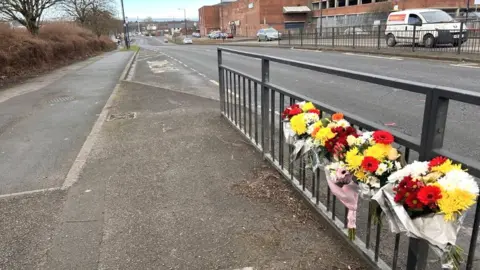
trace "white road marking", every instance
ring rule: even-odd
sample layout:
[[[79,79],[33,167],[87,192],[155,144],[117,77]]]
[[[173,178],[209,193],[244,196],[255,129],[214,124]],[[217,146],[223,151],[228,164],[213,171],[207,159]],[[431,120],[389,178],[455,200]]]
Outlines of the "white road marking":
[[[147,63],[152,72],[156,74],[160,73],[169,72],[173,72],[178,71],[178,69],[174,67],[171,66],[168,60],[163,60],[161,61],[147,61]]]
[[[191,68],[192,71],[197,72],[197,70],[193,68]]]
[[[118,92],[120,88],[120,81],[114,89],[102,110],[92,129],[90,133],[87,137],[80,151],[72,165],[69,171],[61,188],[63,190],[65,190],[72,186],[78,179],[81,172],[83,168],[101,130],[101,128],[106,119],[109,112],[114,99]],[[132,57],[120,77],[120,79],[124,79],[127,75],[127,73],[131,65],[138,53],[137,51]]]
[[[201,76],[204,77],[205,77],[207,76],[201,73],[197,73]]]
[[[477,65],[479,64],[473,63],[463,63],[461,64],[449,64],[452,66],[457,67],[470,68],[479,69],[480,67],[480,66]]]
[[[188,68],[188,65],[184,64],[183,65]]]
[[[344,55],[357,56],[373,58],[385,59],[389,60],[402,61],[403,59],[404,58],[394,57],[381,56],[373,55],[364,54],[348,53],[343,53]]]
[[[291,48],[291,50],[299,51],[312,52],[322,52],[324,51],[318,50],[313,50],[301,49]]]
[[[220,84],[218,82],[214,80],[210,80],[210,82],[218,86]]]
[[[60,188],[46,188],[48,189],[43,189],[27,191],[15,193],[12,193],[0,195],[0,199],[5,198],[14,197],[18,196],[29,195],[38,193],[42,193],[51,191],[60,190]]]

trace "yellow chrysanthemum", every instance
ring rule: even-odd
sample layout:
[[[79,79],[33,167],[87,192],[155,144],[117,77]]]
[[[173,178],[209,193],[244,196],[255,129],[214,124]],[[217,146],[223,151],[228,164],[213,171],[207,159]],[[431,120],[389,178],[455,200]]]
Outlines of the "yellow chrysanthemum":
[[[368,178],[366,174],[363,170],[359,170],[355,172],[354,175],[358,180],[362,182],[366,182]]]
[[[335,137],[337,135],[333,132],[332,132],[331,128],[320,128],[320,130],[316,133],[315,138],[318,141],[324,146],[326,142],[327,141]]]
[[[437,203],[441,212],[445,215],[444,218],[447,221],[454,221],[457,214],[459,215],[475,204],[476,199],[476,195],[468,191],[463,190],[458,188],[450,191],[445,190],[440,187],[442,190],[442,197]]]
[[[380,144],[376,144],[372,146],[371,146],[364,151],[364,155],[373,157],[376,159],[380,161],[383,161],[388,155],[388,154],[392,148],[392,146],[390,145]]]
[[[452,164],[452,161],[449,159],[447,159],[444,163],[438,166],[432,168],[431,171],[441,172],[441,173],[445,174],[453,170],[461,170],[461,164]]]
[[[353,148],[346,153],[345,160],[349,169],[352,170],[358,170],[360,167],[363,160],[363,156],[359,154],[359,151],[357,147]]]
[[[312,102],[307,102],[300,108],[305,112],[307,112],[312,109],[315,109],[315,107]]]
[[[304,113],[303,113],[296,115],[291,118],[290,122],[292,130],[298,135],[301,135],[306,133],[307,132],[307,128],[305,120]]]

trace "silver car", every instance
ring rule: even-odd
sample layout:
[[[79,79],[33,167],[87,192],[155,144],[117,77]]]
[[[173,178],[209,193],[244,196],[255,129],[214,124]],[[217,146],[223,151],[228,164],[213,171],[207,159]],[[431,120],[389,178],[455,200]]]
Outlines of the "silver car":
[[[281,34],[276,30],[272,28],[267,28],[269,29],[260,29],[257,33],[257,38],[259,42],[263,40],[268,41],[277,40],[281,39]]]

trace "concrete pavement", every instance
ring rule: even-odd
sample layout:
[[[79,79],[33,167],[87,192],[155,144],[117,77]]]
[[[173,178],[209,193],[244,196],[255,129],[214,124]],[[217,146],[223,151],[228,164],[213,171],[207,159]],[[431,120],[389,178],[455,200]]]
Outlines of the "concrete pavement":
[[[54,76],[50,75],[43,78],[41,82],[36,81],[8,89],[0,92],[0,154],[3,160],[0,166],[0,195],[58,187],[64,181],[65,177],[106,101],[131,55],[131,51],[124,53],[111,53],[84,63],[75,65],[69,71],[67,67],[64,73]]]
[[[261,155],[221,118],[218,112],[218,102],[197,96],[132,82],[123,82],[114,98],[114,102],[110,109],[111,121],[104,123],[96,144],[77,183],[70,189],[44,269],[241,269],[245,267],[256,269],[357,269],[367,269],[366,265],[318,219],[312,216],[308,210],[281,181],[279,176],[262,161]]]

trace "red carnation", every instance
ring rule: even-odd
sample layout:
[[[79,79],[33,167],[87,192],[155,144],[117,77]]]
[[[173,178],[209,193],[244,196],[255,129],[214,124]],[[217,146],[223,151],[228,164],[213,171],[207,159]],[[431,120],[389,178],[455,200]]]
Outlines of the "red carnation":
[[[430,169],[434,167],[442,165],[444,162],[448,160],[447,158],[442,156],[440,156],[433,158],[429,163],[429,167]]]
[[[391,144],[394,142],[394,138],[392,134],[390,132],[386,131],[375,131],[373,134],[373,138],[376,143],[381,144]]]
[[[350,126],[346,128],[347,137],[349,135],[354,135],[352,136],[358,137],[358,135],[356,129]]]
[[[334,139],[330,139],[325,142],[325,147],[329,153],[333,153],[334,151],[335,144],[335,140]]]
[[[290,107],[286,108],[282,114],[282,118],[284,119],[288,119],[303,112],[298,106],[299,105],[293,105]]]
[[[416,192],[412,193],[406,198],[405,202],[409,208],[413,210],[417,210],[422,209],[425,205],[418,199],[417,194],[418,193],[414,193]]]
[[[321,115],[321,111],[317,109],[311,109],[307,111],[310,113],[314,113],[320,116]]]
[[[436,207],[436,204],[438,200],[442,198],[441,189],[437,186],[426,186],[419,190],[417,197],[422,203],[431,207]]]
[[[417,191],[424,186],[423,182],[414,180],[410,178],[412,180],[409,180],[406,184],[406,189],[409,191]]]
[[[379,165],[379,161],[373,157],[366,156],[368,157],[364,157],[364,158],[361,165],[364,170],[373,173],[377,170]]]

